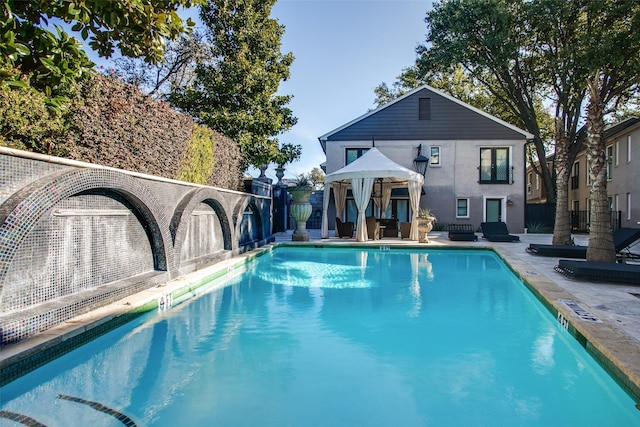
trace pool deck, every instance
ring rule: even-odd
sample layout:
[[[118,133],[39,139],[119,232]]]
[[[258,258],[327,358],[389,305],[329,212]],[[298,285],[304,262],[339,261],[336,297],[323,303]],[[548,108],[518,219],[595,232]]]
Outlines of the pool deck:
[[[552,236],[548,234],[520,234],[520,242],[514,243],[490,242],[481,238],[477,242],[449,241],[446,232],[429,232],[429,243],[423,244],[397,238],[385,238],[358,244],[377,246],[418,246],[426,248],[451,247],[490,248],[496,251],[519,276],[543,299],[554,314],[560,313],[559,319],[598,360],[610,370],[622,385],[640,404],[640,286],[599,283],[569,279],[553,270],[559,258],[537,256],[527,253],[525,249],[530,243],[551,243]],[[252,257],[264,247],[174,280],[157,288],[150,289],[72,320],[0,351],[0,367],[5,367],[25,358],[30,357],[128,312],[135,308],[158,300],[158,296],[189,287],[194,283],[206,280],[221,271],[232,271],[238,263]],[[320,230],[309,230],[310,244],[345,245],[358,243],[354,239],[320,238]],[[276,244],[291,242],[292,231],[276,234]],[[575,235],[575,243],[587,245],[588,235]],[[566,304],[567,299],[579,305],[578,310],[571,303]],[[598,320],[588,319],[589,313]],[[189,294],[194,295],[199,292],[189,290]],[[640,244],[633,252],[640,252]]]

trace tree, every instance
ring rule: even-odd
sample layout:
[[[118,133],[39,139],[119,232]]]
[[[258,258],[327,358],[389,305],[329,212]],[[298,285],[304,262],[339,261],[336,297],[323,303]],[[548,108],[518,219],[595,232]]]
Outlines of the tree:
[[[429,26],[428,41],[432,46],[421,48],[420,64],[425,69],[460,64],[513,112],[520,117],[526,129],[535,136],[533,140],[543,182],[550,201],[556,201],[556,222],[553,244],[567,244],[570,240],[569,216],[567,198],[568,172],[577,152],[577,127],[586,93],[586,68],[575,48],[583,33],[583,29],[577,22],[583,1],[548,0],[530,1],[482,0],[474,1],[450,0],[437,5],[426,19]],[[551,173],[544,160],[546,156],[539,115],[535,105],[547,96],[556,108],[555,152],[557,201]]]
[[[428,27],[427,41],[431,46],[422,45],[418,50],[420,57],[417,63],[422,71],[445,69],[459,64],[512,112],[520,118],[525,128],[532,134],[538,159],[545,159],[544,143],[541,137],[540,126],[535,106],[543,84],[538,77],[540,65],[536,56],[530,54],[533,41],[524,18],[528,12],[523,1],[482,0],[470,2],[462,0],[451,0],[442,2],[427,14],[426,20]],[[553,199],[555,194],[550,172],[543,160],[540,165],[544,185],[548,195]]]
[[[312,184],[314,188],[314,190],[319,190],[324,188],[325,173],[318,167],[314,167],[309,173],[309,180]]]
[[[238,142],[246,165],[256,166],[273,161],[277,154],[278,142],[276,136],[292,127],[297,120],[287,106],[292,96],[276,95],[280,82],[289,78],[289,68],[293,60],[292,53],[280,53],[281,39],[285,28],[269,16],[275,0],[215,0],[201,7],[199,16],[206,27],[210,46],[209,61],[197,65],[194,80],[190,86],[172,93],[168,98],[172,104],[195,117],[212,128]]]
[[[568,192],[569,174],[578,152],[583,148],[578,141],[578,126],[581,119],[583,105],[586,97],[586,89],[585,80],[588,73],[583,62],[579,60],[579,42],[584,36],[580,21],[581,7],[582,1],[548,0],[531,2],[529,18],[531,22],[532,34],[535,40],[535,54],[540,57],[542,80],[551,92],[551,98],[555,105],[555,130],[554,134],[555,146],[554,160],[556,177],[556,204],[553,243],[561,245],[571,244],[571,224],[569,211]]]
[[[157,64],[146,62],[140,58],[121,57],[115,60],[116,69],[125,82],[133,84],[156,98],[165,98],[173,91],[180,91],[192,84],[195,77],[195,70],[198,64],[208,61],[207,56],[210,50],[203,34],[197,30],[188,35],[182,35],[178,40],[167,43],[163,61]]]
[[[587,2],[583,10],[583,23],[586,28],[582,50],[584,63],[589,67],[589,76],[588,83],[590,95],[587,111],[587,158],[590,163],[590,174],[592,181],[591,197],[590,230],[587,257],[588,261],[614,262],[616,256],[612,237],[609,207],[607,197],[607,177],[603,118],[608,106],[614,109],[620,102],[637,94],[640,87],[640,32],[638,28],[640,21],[640,4],[633,0],[592,0]]]
[[[143,57],[148,61],[155,63],[162,60],[164,48],[164,39],[175,39],[194,23],[189,20],[185,23],[177,12],[178,8],[198,4],[203,0],[169,0],[161,2],[150,0],[104,1],[67,0],[63,1],[37,0],[24,1],[7,0],[3,2],[0,24],[0,65],[19,68],[23,74],[31,74],[31,85],[51,96],[64,92],[68,84],[85,76],[93,66],[77,40],[57,25],[54,33],[46,28],[50,20],[58,19],[72,26],[72,30],[79,33],[100,56],[109,58],[117,47],[124,56]],[[16,76],[2,75],[0,79],[16,81]]]
[[[274,160],[278,168],[284,168],[286,164],[290,163],[299,159],[301,155],[302,149],[301,145],[296,145],[284,143],[278,150],[278,154]]]

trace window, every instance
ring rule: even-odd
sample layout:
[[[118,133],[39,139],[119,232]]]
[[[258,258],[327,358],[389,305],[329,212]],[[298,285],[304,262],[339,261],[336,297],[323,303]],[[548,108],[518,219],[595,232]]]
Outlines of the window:
[[[575,189],[579,188],[579,162],[575,162],[573,165],[572,171],[571,182],[571,189]]]
[[[619,164],[619,152],[620,150],[619,145],[619,141],[618,139],[615,143],[615,166],[618,166]]]
[[[419,120],[431,120],[431,98],[419,98]]]
[[[627,157],[627,162],[631,162],[631,135],[627,136]]]
[[[532,180],[533,174],[532,172],[528,172],[527,177],[527,193],[530,194],[532,193]]]
[[[469,208],[468,210],[469,203],[469,199],[467,198],[460,198],[456,199],[456,201],[457,206],[456,207],[456,217],[459,218],[468,218],[469,216]]]
[[[536,186],[536,190],[539,190],[540,188],[540,177],[537,173],[535,176]]]
[[[440,146],[431,146],[430,149],[430,162],[431,166],[439,166],[441,165],[440,158]]]
[[[606,179],[611,181],[612,177],[612,173],[613,151],[613,146],[609,146],[607,147],[606,148],[606,175],[607,173]]]
[[[344,165],[347,165],[354,161],[360,157],[370,149],[368,148],[347,148],[346,151],[346,164]]]
[[[491,184],[510,183],[509,148],[480,148],[480,184]]]
[[[609,196],[607,199],[608,204],[610,212],[614,210],[613,197]]]

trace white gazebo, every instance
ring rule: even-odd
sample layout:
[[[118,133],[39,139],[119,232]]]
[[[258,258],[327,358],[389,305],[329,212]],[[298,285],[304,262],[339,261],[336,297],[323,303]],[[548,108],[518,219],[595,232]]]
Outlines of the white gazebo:
[[[370,149],[358,159],[338,170],[325,176],[325,184],[323,204],[322,231],[322,238],[328,238],[328,220],[327,215],[329,200],[330,189],[333,188],[337,215],[341,215],[345,205],[347,190],[351,188],[358,212],[356,227],[357,229],[356,240],[360,242],[368,240],[365,216],[365,210],[370,200],[374,183],[380,183],[381,189],[381,198],[374,200],[381,212],[385,212],[391,199],[391,189],[408,187],[412,215],[410,235],[410,240],[418,240],[418,231],[417,227],[419,204],[424,177],[419,173],[402,166],[391,160],[374,147]]]

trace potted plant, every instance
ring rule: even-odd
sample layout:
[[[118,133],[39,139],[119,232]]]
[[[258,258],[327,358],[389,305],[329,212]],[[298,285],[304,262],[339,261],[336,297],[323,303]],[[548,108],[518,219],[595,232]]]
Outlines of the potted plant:
[[[293,203],[308,203],[311,195],[313,191],[313,187],[309,179],[305,174],[302,174],[297,177],[296,182],[294,186],[288,188],[288,192],[292,195],[293,199]]]
[[[293,241],[309,241],[309,235],[306,229],[306,222],[311,214],[312,212],[312,207],[309,201],[313,188],[307,176],[303,174],[299,175],[295,186],[288,188],[288,192],[292,195],[293,199],[290,209],[291,214],[296,222],[296,226],[292,236]]]
[[[433,224],[437,219],[433,214],[429,208],[421,208],[418,212],[418,221],[419,243],[429,243],[428,236],[428,232],[433,229]]]

